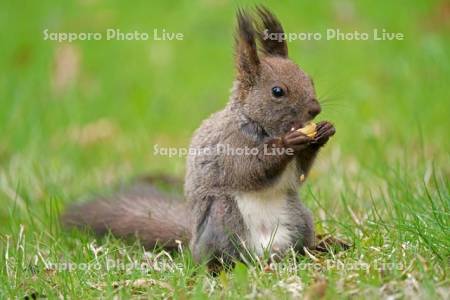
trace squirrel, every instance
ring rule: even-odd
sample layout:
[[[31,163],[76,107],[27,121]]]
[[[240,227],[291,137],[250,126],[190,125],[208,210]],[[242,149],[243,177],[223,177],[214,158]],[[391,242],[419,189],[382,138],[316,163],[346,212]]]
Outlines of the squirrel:
[[[298,194],[299,178],[307,176],[319,151],[335,133],[335,127],[328,121],[317,122],[317,134],[312,138],[297,130],[315,118],[322,110],[317,99],[313,81],[299,66],[289,59],[286,40],[282,38],[270,39],[266,36],[284,36],[283,28],[276,16],[265,7],[257,6],[256,15],[239,8],[237,12],[237,29],[235,35],[235,54],[236,76],[228,103],[222,110],[213,114],[195,131],[190,144],[191,149],[213,149],[209,152],[188,153],[184,186],[184,199],[178,199],[159,191],[153,186],[142,181],[112,196],[73,206],[63,215],[63,223],[73,227],[90,227],[98,234],[109,232],[120,237],[137,236],[146,248],[151,248],[158,244],[168,249],[177,248],[179,241],[188,243],[195,262],[219,258],[222,262],[241,258],[244,249],[261,256],[265,253],[283,253],[292,247],[301,252],[305,248],[315,248],[316,242],[312,213],[301,202]],[[226,145],[228,149],[251,149],[255,151],[241,155],[225,153],[217,150],[220,145]]]

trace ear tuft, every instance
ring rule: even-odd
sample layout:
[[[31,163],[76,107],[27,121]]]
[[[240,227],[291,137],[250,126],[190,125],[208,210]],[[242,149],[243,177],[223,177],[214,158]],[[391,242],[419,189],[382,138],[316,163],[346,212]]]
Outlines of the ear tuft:
[[[281,39],[281,35],[285,33],[284,32],[282,25],[273,13],[263,6],[257,6],[256,8],[257,12],[261,19],[262,23],[258,23],[258,38],[263,51],[266,55],[275,56],[288,57],[288,49],[287,44],[285,39]],[[271,39],[270,36],[272,34],[277,34],[277,39]]]
[[[258,57],[256,41],[255,42],[256,34],[251,16],[244,11],[240,9],[236,13],[237,19],[237,31],[235,36],[236,48],[236,63],[238,74],[238,80],[243,84],[242,88],[248,88],[254,84],[259,74],[259,70],[260,62]]]

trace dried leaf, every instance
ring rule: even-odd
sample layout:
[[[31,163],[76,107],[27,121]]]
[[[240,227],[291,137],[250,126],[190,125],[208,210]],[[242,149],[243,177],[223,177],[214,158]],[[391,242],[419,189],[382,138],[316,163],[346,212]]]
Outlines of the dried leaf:
[[[324,279],[319,279],[310,286],[305,294],[305,298],[303,298],[307,300],[310,299],[320,299],[324,297],[326,293],[326,291],[328,284],[326,280]]]
[[[80,54],[79,50],[72,45],[65,44],[59,47],[56,50],[53,63],[53,69],[51,81],[52,85],[52,89],[54,93],[59,94],[64,93],[76,79],[78,77],[80,66]]]
[[[78,126],[73,127],[68,129],[68,135],[69,139],[78,144],[85,146],[89,146],[111,138],[116,135],[118,131],[118,127],[110,120],[103,118],[93,122],[80,127]]]

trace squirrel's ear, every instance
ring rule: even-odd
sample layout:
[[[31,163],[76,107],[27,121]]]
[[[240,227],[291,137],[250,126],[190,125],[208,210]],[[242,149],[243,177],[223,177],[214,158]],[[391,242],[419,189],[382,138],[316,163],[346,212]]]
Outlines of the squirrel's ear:
[[[258,6],[256,9],[261,19],[262,23],[259,23],[258,28],[258,38],[261,45],[262,51],[267,55],[271,56],[275,56],[288,57],[288,49],[287,44],[285,39],[280,38],[281,35],[284,35],[284,31],[281,24],[274,14],[271,13],[268,9],[263,6]],[[271,40],[271,34],[275,34],[277,38]]]
[[[237,10],[237,31],[235,37],[235,55],[237,71],[237,79],[242,84],[241,88],[247,89],[255,84],[255,82],[259,74],[260,65],[260,61],[258,57],[256,41],[255,40],[256,33],[250,16],[242,10]]]

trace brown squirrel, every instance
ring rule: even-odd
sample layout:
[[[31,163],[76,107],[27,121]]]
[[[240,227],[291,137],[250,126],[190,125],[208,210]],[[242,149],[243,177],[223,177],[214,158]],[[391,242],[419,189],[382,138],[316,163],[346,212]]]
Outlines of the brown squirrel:
[[[224,260],[240,259],[244,248],[261,256],[266,249],[271,253],[282,253],[291,247],[302,251],[303,247],[314,248],[316,243],[311,212],[300,202],[298,194],[299,178],[307,175],[319,150],[335,132],[334,126],[326,121],[317,123],[317,134],[312,138],[296,130],[312,120],[321,110],[311,78],[288,58],[288,48],[285,39],[267,39],[271,34],[284,35],[282,26],[276,17],[264,7],[256,7],[258,22],[247,12],[238,9],[235,45],[236,77],[229,101],[225,108],[206,119],[196,131],[191,142],[191,149],[211,149],[208,153],[195,153],[188,156],[184,188],[186,200],[176,199],[161,192],[151,185],[140,182],[110,198],[98,199],[70,208],[63,217],[64,224],[80,227],[88,226],[100,235],[109,231],[120,237],[138,236],[145,246],[150,248],[158,244],[168,248],[177,248],[177,240],[189,242],[194,259],[198,262],[213,256]],[[255,150],[245,156],[219,152],[219,145],[225,145],[230,149],[245,148]]]

